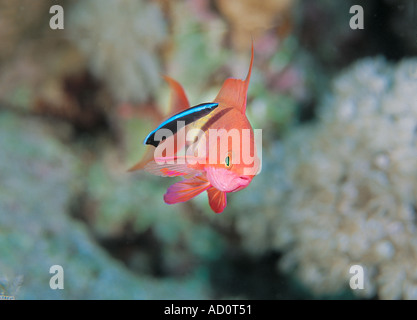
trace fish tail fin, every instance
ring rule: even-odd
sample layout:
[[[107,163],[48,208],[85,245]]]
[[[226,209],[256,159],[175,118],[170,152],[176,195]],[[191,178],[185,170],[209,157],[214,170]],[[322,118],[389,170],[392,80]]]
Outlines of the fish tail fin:
[[[187,201],[201,193],[209,188],[210,188],[210,184],[204,177],[200,176],[194,176],[194,177],[178,182],[170,186],[167,191],[164,195],[164,199],[165,203],[169,204],[173,204]]]
[[[247,92],[250,80],[252,70],[254,55],[254,48],[252,40],[251,57],[250,64],[248,72],[245,80],[236,79],[232,78],[226,79],[222,86],[220,91],[214,101],[214,102],[218,103],[222,103],[234,107],[238,109],[243,113],[247,112],[246,111]]]
[[[213,187],[210,187],[207,191],[209,200],[209,204],[211,208],[215,213],[222,213],[227,204],[227,199],[226,192],[221,191]]]

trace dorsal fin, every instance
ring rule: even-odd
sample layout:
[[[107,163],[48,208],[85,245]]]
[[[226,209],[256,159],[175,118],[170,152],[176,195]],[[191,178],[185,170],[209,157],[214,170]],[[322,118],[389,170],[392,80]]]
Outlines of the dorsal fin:
[[[253,43],[252,41],[251,58],[249,70],[247,76],[245,80],[236,79],[232,78],[226,79],[220,91],[217,96],[213,102],[225,104],[229,106],[237,108],[243,113],[245,113],[246,109],[247,92],[250,80],[251,73],[253,62],[254,52]]]
[[[170,115],[178,113],[190,107],[190,105],[184,90],[180,83],[179,83],[175,80],[167,76],[162,76],[169,85],[171,90],[170,105],[168,113]]]
[[[184,90],[180,83],[168,76],[162,76],[167,83],[170,87],[171,94],[170,95],[170,104],[168,110],[168,115],[176,114],[184,110],[189,109],[190,105]],[[130,168],[128,171],[134,171],[144,169],[145,165],[154,159],[154,148],[148,147],[140,161]],[[156,119],[156,124],[160,123],[164,120],[164,116],[158,111],[154,111],[156,109],[152,108]],[[124,105],[122,112],[132,112],[133,108],[128,105]]]
[[[165,203],[169,204],[173,204],[187,201],[201,193],[209,188],[210,188],[210,184],[205,177],[201,176],[194,176],[194,177],[180,181],[170,186],[167,191],[164,195],[164,199]]]

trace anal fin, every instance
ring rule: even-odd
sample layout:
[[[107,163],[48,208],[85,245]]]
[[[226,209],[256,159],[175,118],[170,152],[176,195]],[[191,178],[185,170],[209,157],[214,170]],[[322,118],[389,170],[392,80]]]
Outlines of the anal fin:
[[[209,200],[209,204],[212,209],[215,213],[222,213],[227,204],[227,201],[226,192],[221,191],[213,187],[210,187],[207,191]]]
[[[168,204],[173,204],[187,201],[201,193],[209,188],[210,188],[210,183],[206,179],[201,176],[195,176],[192,178],[184,180],[171,185],[168,189],[164,196],[164,201]]]

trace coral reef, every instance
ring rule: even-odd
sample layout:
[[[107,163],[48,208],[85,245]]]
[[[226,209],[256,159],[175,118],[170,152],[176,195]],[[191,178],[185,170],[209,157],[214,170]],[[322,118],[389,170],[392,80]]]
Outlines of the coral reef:
[[[132,174],[127,172],[142,137],[152,128],[146,113],[169,96],[168,88],[160,83],[160,47],[166,39],[166,33],[171,32],[173,46],[161,48],[168,57],[167,73],[183,83],[191,102],[197,103],[213,99],[225,78],[229,76],[245,77],[250,50],[244,50],[236,62],[236,53],[224,46],[227,27],[221,16],[202,2],[199,7],[190,10],[191,1],[178,2],[162,15],[159,5],[165,2],[95,1],[73,3],[62,1],[66,15],[65,30],[51,31],[44,22],[48,17],[48,3],[42,2],[35,15],[10,35],[14,43],[22,42],[19,46],[4,52],[0,82],[0,99],[16,114],[0,113],[2,123],[0,145],[8,157],[3,159],[7,164],[0,174],[4,180],[0,196],[0,293],[14,295],[19,299],[169,298],[175,290],[177,298],[206,298],[209,285],[207,281],[214,262],[223,258],[229,245],[230,227],[218,222],[224,217],[211,214],[205,194],[188,204],[167,206],[161,198],[172,181],[156,179],[145,174]],[[269,118],[281,125],[291,118],[295,107],[294,98],[282,99],[283,112],[270,115],[270,106],[282,96],[280,88],[277,93],[264,89],[263,78],[254,67],[259,86],[255,88],[257,109],[266,109],[265,113],[252,112],[259,124]],[[50,290],[49,285],[49,266],[61,263],[65,272],[65,290]],[[276,54],[275,74],[266,81],[272,88],[292,52],[291,47]],[[127,99],[136,110],[134,116],[125,121],[113,112],[114,105]],[[33,3],[22,1],[11,7],[18,15],[20,4],[27,14]],[[29,30],[44,37],[44,41],[37,41],[22,31]],[[269,49],[269,56],[275,55],[275,42]],[[13,26],[12,15],[6,15],[11,22],[5,21],[8,27]],[[56,119],[52,124],[40,119]],[[55,137],[63,139],[62,145]],[[249,34],[246,43],[250,45]]]
[[[121,101],[142,102],[150,98],[160,83],[160,63],[158,59],[158,50],[166,39],[166,25],[160,8],[155,2],[122,0],[116,1],[104,1],[94,0],[80,2],[71,10],[69,18],[69,32],[73,40],[89,59],[90,68],[94,75],[108,83],[114,95]]]
[[[75,74],[83,70],[84,60],[80,53],[70,41],[66,39],[64,30],[51,30],[48,23],[50,2],[46,0],[35,1],[18,0],[16,1],[0,1],[0,18],[1,22],[0,41],[0,98],[3,102],[2,107],[17,109],[22,112],[31,112],[36,108],[39,101],[43,101],[54,106],[58,110],[62,112],[69,103],[62,103],[65,98],[65,94],[60,82],[63,77]],[[69,2],[65,0],[60,0],[54,3],[63,6]]]
[[[417,170],[417,101],[417,61],[413,58],[390,64],[416,53],[412,4],[408,1],[372,0],[364,2],[365,30],[349,29],[349,7],[357,2],[274,0],[259,1],[183,0],[97,0],[83,1],[55,0],[65,11],[65,30],[51,30],[48,23],[50,3],[46,0],[0,1],[0,294],[23,299],[33,299],[298,298],[348,298],[417,299],[417,232],[416,228]],[[181,82],[192,105],[212,100],[227,77],[245,78],[252,39],[255,49],[254,67],[248,94],[248,118],[255,129],[263,128],[263,169],[248,188],[230,195],[224,214],[212,214],[205,193],[186,203],[168,206],[163,201],[163,195],[173,179],[161,179],[142,172],[128,173],[127,169],[140,158],[142,138],[166,116],[170,90],[159,75],[166,74]],[[51,290],[49,267],[62,264],[65,274],[65,290]],[[357,264],[365,268],[364,290],[349,289],[350,267]],[[336,72],[350,65],[347,69],[328,85]],[[358,58],[380,55],[351,64]]]
[[[382,299],[417,299],[417,279],[414,266],[417,262],[417,233],[415,221],[415,205],[417,198],[417,156],[416,151],[417,85],[417,59],[405,60],[393,67],[382,58],[368,58],[358,62],[343,73],[333,82],[333,93],[326,98],[320,111],[318,123],[299,128],[287,136],[283,143],[269,150],[270,154],[264,154],[263,172],[254,180],[252,191],[236,195],[236,202],[248,208],[248,213],[240,211],[236,223],[245,245],[254,254],[259,254],[261,248],[286,252],[279,264],[280,269],[294,274],[317,295],[331,295],[349,289],[350,267],[356,264],[363,266],[365,273],[364,290],[353,290],[354,294],[363,297],[378,297]]]
[[[78,193],[83,185],[82,162],[73,152],[52,137],[51,127],[42,121],[21,119],[4,112],[0,115],[0,147],[2,151],[0,174],[2,182],[0,189],[0,294],[13,295],[18,299],[156,299],[181,298],[206,298],[203,282],[187,277],[180,280],[157,280],[144,276],[136,276],[130,272],[120,263],[110,257],[93,239],[85,225],[72,219],[68,214],[70,202]],[[57,264],[64,268],[64,290],[53,290],[49,287],[50,267]]]

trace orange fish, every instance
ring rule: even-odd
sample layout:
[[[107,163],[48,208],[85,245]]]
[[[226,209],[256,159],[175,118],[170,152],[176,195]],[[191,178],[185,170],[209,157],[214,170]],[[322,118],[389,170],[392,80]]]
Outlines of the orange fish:
[[[210,206],[215,213],[222,213],[227,204],[227,193],[239,191],[248,186],[260,168],[260,160],[257,155],[254,132],[246,116],[246,110],[247,92],[251,74],[254,53],[252,44],[251,58],[249,70],[245,80],[229,78],[224,83],[216,98],[210,103],[201,104],[190,108],[187,98],[180,84],[171,78],[165,77],[172,89],[171,102],[173,110],[183,110],[164,121],[146,137],[144,143],[155,146],[153,160],[150,151],[145,155],[145,159],[141,161],[130,170],[144,169],[152,174],[168,177],[183,176],[185,179],[170,186],[164,196],[164,200],[168,205],[187,201],[206,190]]]

